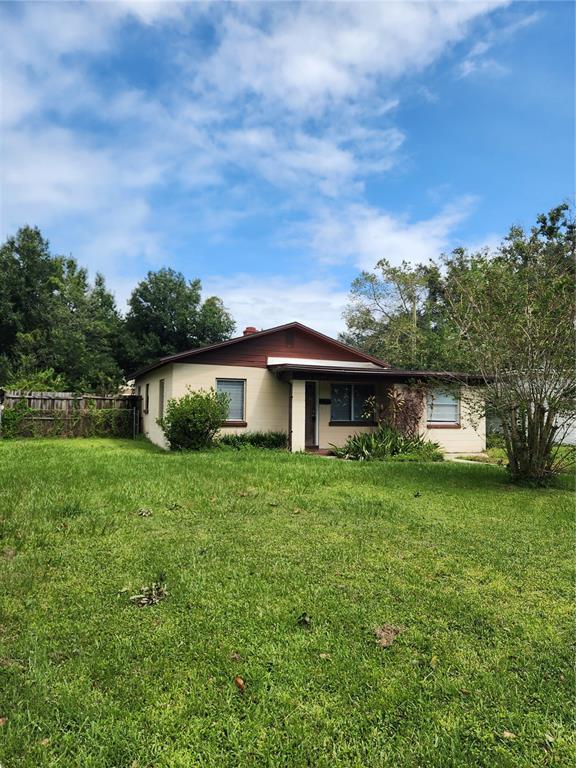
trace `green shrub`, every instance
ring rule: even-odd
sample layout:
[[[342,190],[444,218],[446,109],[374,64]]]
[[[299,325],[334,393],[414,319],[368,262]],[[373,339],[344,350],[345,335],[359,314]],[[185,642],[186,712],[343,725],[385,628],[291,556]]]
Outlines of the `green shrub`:
[[[198,450],[211,446],[220,428],[228,413],[228,396],[224,393],[217,393],[214,389],[192,391],[178,399],[171,399],[167,402],[164,418],[157,420],[169,444],[171,450]]]
[[[235,434],[230,434],[224,435],[218,440],[219,444],[232,447],[238,449],[244,448],[248,446],[252,447],[270,449],[286,449],[288,445],[288,435],[283,432],[262,432],[257,431]]]
[[[340,458],[362,461],[377,460],[412,461],[442,461],[443,457],[438,444],[427,441],[421,436],[406,437],[392,427],[381,425],[373,433],[363,433],[350,436],[343,447],[330,446],[334,455]]]
[[[87,409],[70,411],[58,410],[43,410],[30,408],[23,398],[12,407],[4,409],[2,416],[1,437],[5,439],[28,437],[131,437],[133,433],[133,409],[118,409],[112,408],[98,409],[91,407]]]
[[[505,448],[504,438],[502,434],[498,432],[492,431],[487,434],[486,439],[486,445],[487,449],[494,448]]]

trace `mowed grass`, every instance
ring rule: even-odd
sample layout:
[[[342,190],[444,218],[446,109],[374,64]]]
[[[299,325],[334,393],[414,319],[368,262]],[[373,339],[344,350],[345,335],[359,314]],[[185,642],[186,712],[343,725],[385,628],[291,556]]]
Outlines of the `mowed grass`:
[[[114,768],[221,766],[353,766],[357,767],[574,766],[572,661],[573,498],[568,477],[560,488],[535,491],[508,486],[502,468],[468,464],[364,464],[260,451],[170,455],[142,443],[106,440],[49,440],[0,443],[0,602],[0,763],[5,768],[52,766]],[[155,606],[138,608],[128,598],[164,573],[168,597]],[[403,628],[387,650],[375,643],[374,629],[384,624]],[[233,683],[237,674],[245,681],[244,693]],[[297,622],[304,612],[312,619],[308,627]],[[152,516],[138,516],[139,508],[151,509]]]

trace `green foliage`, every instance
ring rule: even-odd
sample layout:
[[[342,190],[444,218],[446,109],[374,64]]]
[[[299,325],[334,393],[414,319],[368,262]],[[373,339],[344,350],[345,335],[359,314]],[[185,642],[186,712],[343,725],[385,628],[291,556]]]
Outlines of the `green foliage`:
[[[486,449],[499,448],[505,448],[505,443],[504,438],[502,434],[498,432],[493,431],[486,434]]]
[[[563,440],[576,410],[576,369],[574,365],[574,324],[576,316],[576,295],[574,289],[576,277],[576,225],[568,205],[561,205],[540,216],[530,231],[514,225],[496,251],[485,249],[472,253],[461,247],[442,259],[442,264],[393,267],[385,259],[377,263],[375,273],[363,273],[352,285],[351,302],[347,312],[348,333],[342,338],[400,367],[472,373],[482,385],[485,398],[469,404],[479,418],[485,407],[498,417],[507,451],[509,472],[513,481],[546,484],[560,468],[553,446]]]
[[[443,456],[436,443],[429,442],[419,435],[407,436],[389,426],[381,425],[375,431],[368,433],[360,433],[349,437],[345,445],[340,447],[331,445],[332,453],[339,458],[360,461],[383,460],[410,461],[443,461]]]
[[[458,330],[459,344],[468,361],[469,370],[476,372],[483,383],[486,405],[498,418],[506,448],[509,472],[514,481],[545,485],[561,467],[554,445],[562,441],[575,414],[576,370],[574,363],[574,323],[576,319],[576,295],[574,289],[576,277],[576,228],[567,206],[563,205],[538,218],[537,224],[528,233],[519,227],[513,227],[497,252],[470,253],[460,250],[445,259],[446,275],[446,295],[453,321]]]
[[[135,287],[129,300],[129,309],[126,319],[126,354],[125,367],[128,373],[163,356],[214,343],[229,338],[236,325],[218,297],[209,297],[202,303],[200,280],[187,281],[184,275],[171,269],[163,269],[151,273]]]
[[[11,389],[32,392],[61,392],[66,391],[66,381],[63,373],[56,373],[53,368],[50,368],[19,376],[21,378],[11,378],[8,388]]]
[[[50,411],[30,408],[23,399],[14,406],[3,410],[0,436],[4,439],[28,437],[131,437],[133,432],[133,414],[132,409],[109,408],[101,409],[93,408],[71,411],[56,410]]]
[[[59,390],[108,392],[116,390],[122,379],[119,363],[122,334],[122,322],[111,295],[107,290],[102,276],[97,275],[93,286],[89,283],[86,270],[79,267],[74,259],[51,255],[48,242],[37,228],[23,227],[0,247],[0,350],[0,376],[5,387],[13,387],[21,381],[33,379],[42,371],[52,370],[58,379]]]
[[[19,381],[32,380],[41,372],[52,369],[60,384],[58,389],[66,391],[108,393],[116,391],[124,376],[142,365],[160,357],[229,338],[235,325],[218,297],[209,297],[202,303],[200,280],[189,282],[180,274],[168,269],[152,272],[133,290],[128,314],[125,320],[120,314],[102,276],[98,273],[91,284],[86,270],[78,266],[76,259],[51,254],[48,242],[37,228],[24,226],[0,247],[0,386],[15,388]]]
[[[352,284],[349,305],[345,313],[347,332],[341,335],[342,340],[384,360],[397,367],[409,369],[457,370],[465,364],[454,344],[455,330],[446,307],[442,274],[438,266],[433,263],[413,266],[404,261],[399,267],[394,267],[385,258],[376,263],[374,272],[363,272]]]
[[[214,389],[191,391],[181,398],[168,400],[164,417],[158,421],[172,450],[180,451],[185,450],[198,450],[209,447],[213,444],[214,439],[227,415],[228,411],[228,396],[224,393],[218,393]]]
[[[217,442],[221,445],[228,446],[238,449],[250,446],[251,447],[269,449],[286,449],[288,445],[288,435],[283,432],[260,432],[256,431],[254,432],[248,432],[222,435]]]

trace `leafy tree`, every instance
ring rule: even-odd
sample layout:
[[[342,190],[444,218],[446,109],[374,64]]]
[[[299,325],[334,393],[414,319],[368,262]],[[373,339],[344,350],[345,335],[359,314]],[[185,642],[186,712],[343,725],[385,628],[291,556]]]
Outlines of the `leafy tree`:
[[[230,337],[236,325],[218,297],[209,297],[202,303],[200,280],[187,281],[182,274],[171,269],[165,268],[155,272],[149,272],[146,278],[137,285],[129,300],[129,309],[126,319],[127,345],[125,367],[129,372],[163,356],[224,340]]]
[[[444,259],[446,269],[445,294],[452,319],[458,331],[459,346],[468,360],[469,370],[479,373],[483,381],[487,404],[500,419],[512,479],[544,484],[560,469],[567,455],[557,449],[575,415],[576,391],[576,370],[574,364],[574,323],[576,319],[575,281],[576,227],[565,204],[538,217],[536,225],[527,233],[520,227],[512,227],[506,239],[496,253],[483,252],[470,254],[460,251]]]
[[[41,371],[51,371],[60,389],[114,391],[123,378],[118,361],[122,319],[115,308],[113,296],[107,291],[102,276],[97,276],[93,287],[89,284],[86,270],[79,267],[74,259],[51,255],[48,242],[37,228],[23,227],[0,248],[0,268],[2,276],[0,283],[0,341],[1,348],[0,373],[4,384],[11,386],[23,381],[33,381]]]
[[[39,228],[26,226],[18,230],[15,236],[9,237],[0,248],[0,373],[3,381],[7,381],[20,366],[17,349],[19,335],[35,334],[37,338],[44,337],[47,319],[52,315],[55,298],[54,293],[60,267],[56,260],[50,254],[48,241],[42,237]]]
[[[374,273],[364,272],[352,283],[351,302],[345,313],[348,328],[347,333],[340,335],[343,340],[389,362],[394,366],[410,369],[430,369],[445,370],[459,363],[455,358],[453,340],[454,328],[447,318],[441,273],[437,265],[433,264],[412,266],[405,262],[396,268],[383,258],[377,264]]]
[[[349,330],[345,338],[399,367],[474,373],[482,381],[486,398],[481,409],[489,408],[501,421],[512,479],[544,483],[558,471],[568,455],[558,449],[575,414],[576,374],[574,363],[575,279],[576,227],[565,204],[540,217],[528,233],[515,225],[495,253],[486,249],[473,253],[457,248],[439,264],[393,267],[386,261],[378,262],[378,274],[363,273],[353,284],[351,304],[346,315]],[[471,404],[480,415],[477,397]]]

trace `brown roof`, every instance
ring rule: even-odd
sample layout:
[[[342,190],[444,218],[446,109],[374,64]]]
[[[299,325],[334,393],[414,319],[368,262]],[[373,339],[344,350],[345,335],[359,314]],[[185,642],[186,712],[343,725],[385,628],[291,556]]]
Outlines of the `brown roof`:
[[[135,372],[132,377],[137,378],[143,374],[170,363],[182,361],[209,351],[216,350],[259,338],[281,331],[293,329],[302,331],[341,349],[348,352],[353,352],[354,355],[383,368],[389,368],[388,364],[351,346],[332,338],[298,322],[293,322],[245,335],[214,344],[163,357]]]

